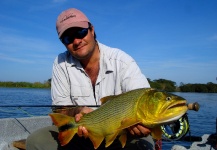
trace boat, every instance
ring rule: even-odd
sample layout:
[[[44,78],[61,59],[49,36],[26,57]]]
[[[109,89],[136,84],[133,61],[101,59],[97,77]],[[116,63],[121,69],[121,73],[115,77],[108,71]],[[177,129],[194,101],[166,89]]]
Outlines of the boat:
[[[52,125],[52,122],[49,116],[36,116],[38,117],[34,117],[16,118],[10,118],[0,119],[0,129],[1,127],[0,134],[0,150],[20,150],[25,149],[25,140],[28,136],[29,135],[38,129],[41,128]]]
[[[212,135],[206,134],[205,134],[201,137],[201,141],[197,141],[192,143],[189,149],[186,148],[186,147],[178,145],[174,145],[171,150],[217,150],[217,135],[216,133],[214,134],[210,134]]]

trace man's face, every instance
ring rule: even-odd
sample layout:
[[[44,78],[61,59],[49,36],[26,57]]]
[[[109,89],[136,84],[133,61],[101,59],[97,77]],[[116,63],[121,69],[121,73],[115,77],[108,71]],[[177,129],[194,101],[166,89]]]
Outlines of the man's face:
[[[71,54],[73,56],[79,60],[87,59],[90,57],[94,50],[96,42],[94,38],[94,29],[92,26],[90,30],[90,28],[86,29],[82,28],[71,28],[64,32],[62,40],[63,44],[65,45],[67,49]]]

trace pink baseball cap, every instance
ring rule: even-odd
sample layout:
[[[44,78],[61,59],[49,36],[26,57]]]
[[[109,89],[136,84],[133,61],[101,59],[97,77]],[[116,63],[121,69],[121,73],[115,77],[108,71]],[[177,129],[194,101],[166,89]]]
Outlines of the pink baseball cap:
[[[56,28],[59,38],[60,38],[63,33],[63,32],[72,27],[75,27],[88,28],[88,24],[89,20],[81,11],[74,8],[70,8],[70,9],[64,11],[58,16],[56,24]]]

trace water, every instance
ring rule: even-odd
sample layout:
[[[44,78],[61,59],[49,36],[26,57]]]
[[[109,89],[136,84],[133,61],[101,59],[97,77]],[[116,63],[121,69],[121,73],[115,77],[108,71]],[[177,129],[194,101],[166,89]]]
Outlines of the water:
[[[217,93],[185,93],[175,92],[174,94],[178,95],[187,99],[188,103],[198,102],[200,105],[200,109],[198,112],[192,111],[188,111],[188,117],[190,124],[190,130],[192,136],[201,136],[205,134],[212,134],[216,132],[217,105]],[[18,88],[0,88],[0,105],[51,105],[50,89],[38,89]],[[24,117],[35,116],[46,115],[52,111],[49,107],[41,108],[28,108],[22,107],[21,109],[15,108],[8,108],[0,107],[0,118],[5,118]],[[162,149],[170,149],[174,145],[181,145],[187,147],[191,146],[191,142],[181,141],[173,141],[171,142],[163,141]]]
[[[1,88],[0,86],[0,106],[5,105],[11,105],[15,106],[26,105],[50,105],[51,103],[50,89],[42,89],[22,88]],[[25,117],[36,116],[47,115],[50,111],[51,113],[51,108],[47,107],[39,107],[35,108],[29,107],[9,107],[11,108],[0,107],[0,118],[14,118]]]

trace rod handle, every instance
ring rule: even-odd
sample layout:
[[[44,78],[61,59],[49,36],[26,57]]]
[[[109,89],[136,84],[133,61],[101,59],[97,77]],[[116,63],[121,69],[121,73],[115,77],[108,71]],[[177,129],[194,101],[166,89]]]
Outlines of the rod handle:
[[[195,102],[196,103],[191,103],[187,104],[188,110],[191,110],[198,111],[200,107],[199,103]]]

